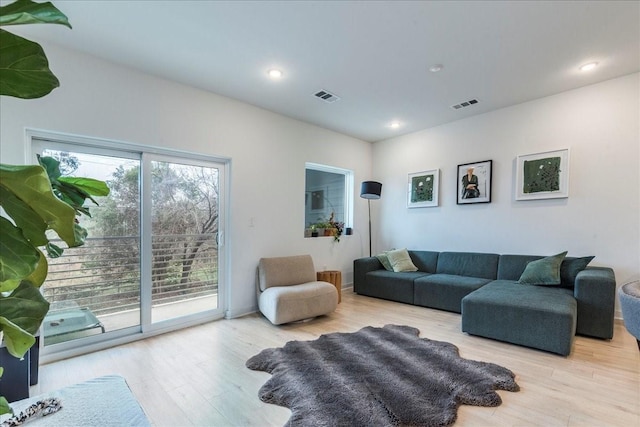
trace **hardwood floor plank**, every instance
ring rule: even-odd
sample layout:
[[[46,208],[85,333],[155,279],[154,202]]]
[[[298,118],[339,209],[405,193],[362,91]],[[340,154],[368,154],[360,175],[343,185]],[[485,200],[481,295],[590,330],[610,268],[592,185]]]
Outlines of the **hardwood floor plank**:
[[[616,322],[614,340],[608,341],[576,336],[572,355],[566,357],[461,333],[461,317],[457,314],[360,296],[343,290],[343,300],[335,313],[308,321],[274,327],[258,313],[237,319],[218,321],[105,350],[40,366],[40,384],[31,388],[32,396],[102,375],[119,374],[125,378],[153,424],[158,427],[193,426],[260,426],[283,425],[291,415],[288,409],[263,403],[258,399],[258,390],[271,376],[245,368],[245,360],[266,348],[279,347],[291,340],[312,340],[323,334],[334,332],[354,332],[365,326],[382,326],[390,323],[414,326],[421,331],[421,337],[454,343],[464,358],[495,363],[512,370],[521,389],[519,393],[499,392],[504,404],[495,408],[460,406],[456,426],[622,426],[640,425],[640,354],[635,341],[620,322]]]

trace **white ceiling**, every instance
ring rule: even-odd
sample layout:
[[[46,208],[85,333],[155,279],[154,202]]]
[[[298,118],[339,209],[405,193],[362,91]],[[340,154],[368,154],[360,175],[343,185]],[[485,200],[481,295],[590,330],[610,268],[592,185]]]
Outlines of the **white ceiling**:
[[[256,1],[53,1],[69,17],[73,31],[60,26],[38,25],[16,31],[40,41],[45,40],[179,82],[194,86],[368,141],[381,140],[639,71],[640,67],[640,2],[636,1],[495,1],[450,2],[422,1]],[[324,88],[342,98],[330,105],[311,95]],[[266,73],[273,66],[282,70],[285,76],[277,82],[269,79]],[[580,72],[577,67],[592,60],[600,63],[591,73]],[[480,103],[455,111],[450,106],[474,98]],[[435,74],[428,70],[433,64],[444,64],[443,70]],[[394,119],[402,124],[397,130],[387,127]]]

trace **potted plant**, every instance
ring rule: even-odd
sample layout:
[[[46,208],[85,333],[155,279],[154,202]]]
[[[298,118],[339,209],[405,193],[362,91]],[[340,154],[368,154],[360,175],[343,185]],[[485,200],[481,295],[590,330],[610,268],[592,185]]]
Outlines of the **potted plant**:
[[[339,242],[344,229],[344,223],[339,221],[335,221],[335,214],[332,212],[328,221],[324,222],[319,222],[311,226],[317,231],[319,235],[326,236],[333,236],[335,241]]]
[[[335,241],[339,242],[344,229],[344,222],[336,221],[334,218],[334,214],[333,211],[330,217],[329,222],[329,223],[333,230],[334,230],[333,234],[334,238]]]
[[[53,243],[47,231],[52,230],[70,247],[81,246],[84,242],[88,232],[79,225],[76,217],[82,214],[90,216],[88,208],[84,206],[86,199],[95,201],[92,196],[106,196],[110,191],[104,182],[86,178],[61,177],[58,160],[44,157],[38,159],[40,165],[12,165],[0,164],[0,205],[6,214],[0,217],[0,339],[6,352],[17,359],[22,359],[36,341],[35,336],[49,308],[49,304],[43,297],[39,288],[45,280],[48,272],[48,264],[42,249],[51,257],[59,257],[64,250]],[[48,61],[41,46],[0,28],[0,44],[2,48],[0,59],[0,94],[25,99],[39,98],[46,95],[59,85],[59,81],[48,68]],[[29,0],[20,0],[0,8],[0,26],[45,23],[61,24],[70,27],[67,17],[50,3],[36,3]],[[7,400],[0,395],[0,414],[12,412]],[[4,369],[0,366],[0,385]]]

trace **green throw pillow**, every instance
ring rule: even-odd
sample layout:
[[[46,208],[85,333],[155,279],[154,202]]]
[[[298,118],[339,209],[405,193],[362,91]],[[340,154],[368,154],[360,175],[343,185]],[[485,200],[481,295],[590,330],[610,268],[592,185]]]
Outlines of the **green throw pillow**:
[[[390,262],[386,252],[383,252],[383,253],[376,255],[376,257],[381,263],[385,269],[389,271],[393,271],[393,268]]]
[[[528,263],[518,282],[522,284],[539,285],[545,286],[550,285],[560,285],[561,282],[560,269],[561,264],[567,253],[567,251],[555,255],[547,257],[534,261]]]
[[[386,252],[386,254],[394,272],[418,271],[418,269],[413,263],[406,248],[404,249],[399,249]]]
[[[562,287],[573,287],[578,273],[586,268],[590,261],[594,259],[594,256],[588,256],[586,257],[577,258],[569,259],[565,259],[562,263],[560,268],[561,282]]]

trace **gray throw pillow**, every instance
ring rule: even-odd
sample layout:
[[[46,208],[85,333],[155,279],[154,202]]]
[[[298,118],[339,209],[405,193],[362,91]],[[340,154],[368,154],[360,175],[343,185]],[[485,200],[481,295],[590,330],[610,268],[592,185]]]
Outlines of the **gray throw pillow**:
[[[555,255],[547,257],[534,261],[528,263],[518,282],[521,284],[539,285],[543,286],[556,285],[561,285],[560,266],[567,253],[567,251]]]

